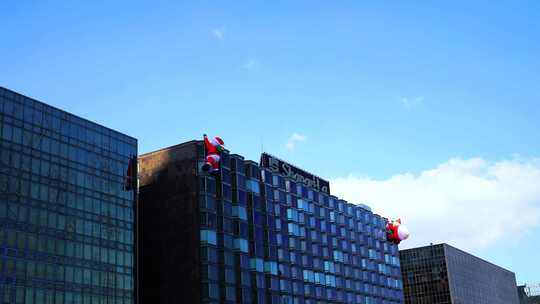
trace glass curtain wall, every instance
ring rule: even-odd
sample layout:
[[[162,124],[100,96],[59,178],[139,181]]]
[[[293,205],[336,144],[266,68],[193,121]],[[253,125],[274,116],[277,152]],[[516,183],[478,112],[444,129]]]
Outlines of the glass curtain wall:
[[[134,193],[124,189],[129,158],[137,155],[137,143],[135,139],[0,87],[0,303],[60,304],[113,303],[124,304],[133,303]]]

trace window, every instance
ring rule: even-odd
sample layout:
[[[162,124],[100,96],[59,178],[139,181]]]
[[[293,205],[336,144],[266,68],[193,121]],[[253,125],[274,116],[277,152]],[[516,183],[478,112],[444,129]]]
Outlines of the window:
[[[255,193],[259,194],[260,192],[259,182],[256,180],[251,179],[247,179],[246,182],[246,186],[247,190]]]
[[[241,271],[240,274],[241,279],[240,279],[242,287],[243,286],[251,287],[251,277],[249,272],[245,271]]]
[[[201,212],[200,215],[200,223],[202,226],[206,226],[210,228],[214,228],[214,230],[217,226],[216,216],[215,214],[210,212],[206,213],[207,212]]]
[[[264,267],[265,272],[269,273],[273,275],[277,275],[278,274],[278,270],[277,263],[272,261],[266,261]]]
[[[213,245],[217,245],[217,241],[216,232],[212,230],[200,230],[200,238],[201,242],[208,243]]]
[[[324,270],[327,272],[333,273],[335,272],[334,263],[329,261],[324,261]]]
[[[288,220],[289,220],[293,221],[298,222],[298,214],[297,210],[289,208],[287,210],[287,216]]]
[[[219,290],[219,285],[215,283],[205,283],[203,284],[202,285],[202,293],[203,297],[206,297],[214,299],[219,299],[220,295]]]
[[[279,184],[279,179],[277,175],[273,175],[272,178],[272,182],[273,186],[278,186]]]
[[[206,262],[217,263],[218,261],[217,251],[216,249],[211,247],[203,246],[201,249],[200,256],[201,254],[201,262]]]
[[[218,270],[216,266],[212,265],[204,265],[202,266],[201,267],[201,275],[202,279],[218,280],[219,279]]]
[[[245,239],[240,239],[238,238],[234,240],[235,249],[239,250],[242,252],[248,253],[249,251],[248,241]]]
[[[291,292],[291,282],[288,280],[280,280],[280,290],[284,292]]]
[[[303,277],[304,281],[310,282],[313,283],[315,282],[314,276],[314,272],[310,270],[303,270]]]
[[[237,217],[244,220],[247,220],[247,212],[245,207],[239,206],[233,206],[232,209],[232,215],[233,217]]]
[[[339,251],[335,250],[333,253],[334,260],[338,262],[343,262],[343,253]]]
[[[256,271],[259,272],[263,272],[264,270],[264,262],[262,259],[258,258],[251,258],[250,263],[251,269]]]
[[[227,251],[223,251],[222,254],[223,255],[222,257],[224,265],[229,266],[234,266],[234,257],[232,253],[232,252]]]
[[[216,210],[216,206],[215,199],[213,196],[207,195],[201,199],[201,207],[204,208],[211,210]]]
[[[235,271],[231,268],[225,268],[224,273],[225,271],[225,282],[231,284],[235,284],[236,280],[236,278]]]
[[[234,286],[226,286],[225,291],[225,297],[227,301],[232,301],[232,302],[236,301],[236,290]]]
[[[290,235],[299,236],[300,236],[299,227],[297,224],[293,223],[288,223],[288,231]]]
[[[12,135],[12,131],[13,127],[12,126],[8,124],[4,124],[2,131],[2,138],[5,140],[11,141]]]

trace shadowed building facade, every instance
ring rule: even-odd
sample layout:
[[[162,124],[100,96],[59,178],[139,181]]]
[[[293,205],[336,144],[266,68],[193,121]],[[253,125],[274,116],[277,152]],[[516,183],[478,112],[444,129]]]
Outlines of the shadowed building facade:
[[[137,140],[133,138],[6,89],[0,87],[0,303],[33,304],[109,303],[122,304],[134,303],[134,211],[135,195],[132,190],[125,191],[126,170],[130,158],[137,155]]]
[[[451,304],[519,304],[514,273],[446,244],[439,244],[409,249],[400,251],[401,268],[405,295],[405,303],[416,304],[430,303]]]
[[[540,304],[540,284],[529,285],[528,284],[524,285],[517,286],[518,290],[519,302],[521,304]]]
[[[247,160],[236,154],[222,153],[221,170],[218,176],[203,174],[200,169],[204,156],[202,141],[192,141],[139,156],[140,208],[140,297],[142,303],[271,303],[358,303],[369,304],[404,303],[397,246],[386,241],[385,232],[386,219],[372,213],[368,206],[350,204],[331,195],[328,182],[267,154],[263,154],[260,163]]]

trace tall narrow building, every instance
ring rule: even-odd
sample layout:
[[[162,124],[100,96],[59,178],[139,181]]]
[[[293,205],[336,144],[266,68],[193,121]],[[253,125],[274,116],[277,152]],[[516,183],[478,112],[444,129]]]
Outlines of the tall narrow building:
[[[202,173],[200,169],[204,158],[202,141],[191,141],[143,155],[139,157],[140,189],[140,297],[142,303],[353,303],[371,304],[403,303],[403,292],[397,246],[386,241],[385,230],[386,219],[372,213],[368,206],[352,204],[331,195],[329,182],[270,155],[263,154],[259,163],[247,160],[238,154],[222,153],[220,174],[216,176]]]
[[[134,178],[126,178],[130,158],[135,159],[137,152],[137,140],[133,138],[9,90],[0,87],[0,303],[33,304],[109,303],[122,304],[134,303],[134,213],[135,209]],[[136,168],[132,168],[131,173],[135,176]]]

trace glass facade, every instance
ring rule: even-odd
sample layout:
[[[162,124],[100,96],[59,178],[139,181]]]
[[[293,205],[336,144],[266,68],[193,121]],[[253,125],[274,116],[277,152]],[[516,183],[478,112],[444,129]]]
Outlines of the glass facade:
[[[400,251],[401,268],[405,293],[405,303],[412,304],[428,303],[451,304],[450,292],[448,282],[448,277],[443,244]]]
[[[538,284],[534,284],[530,285],[529,284],[521,285],[517,286],[519,302],[521,304],[540,304],[540,284],[536,283]]]
[[[448,270],[448,277],[450,288],[450,292],[453,303],[497,304],[518,304],[519,302],[517,291],[515,274],[512,272],[490,263],[472,255],[451,246],[445,245],[445,253]]]
[[[435,303],[448,304],[452,303],[471,304],[518,304],[518,297],[514,273],[469,254],[446,244],[439,244],[400,251],[405,297],[405,303],[417,304],[426,303]]]
[[[117,303],[125,304],[134,302],[134,192],[124,190],[126,171],[130,157],[137,155],[137,143],[135,139],[0,87],[0,303],[56,304]]]
[[[200,261],[201,303],[281,303],[307,304],[324,303],[355,303],[370,304],[403,303],[403,295],[398,247],[386,241],[385,231],[386,219],[374,214],[366,206],[355,205],[297,183],[291,179],[267,169],[252,161],[246,161],[240,156],[223,153],[220,178],[199,174]]]

